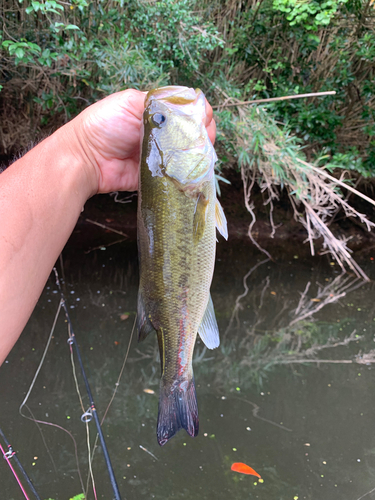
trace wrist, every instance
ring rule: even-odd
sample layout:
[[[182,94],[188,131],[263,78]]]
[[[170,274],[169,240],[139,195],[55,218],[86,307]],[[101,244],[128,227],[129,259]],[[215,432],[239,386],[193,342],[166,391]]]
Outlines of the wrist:
[[[60,157],[58,162],[70,179],[73,184],[73,188],[77,195],[81,196],[84,204],[89,198],[98,192],[98,182],[97,168],[95,165],[95,159],[87,146],[84,139],[80,117],[78,116],[56,131],[50,138],[54,143],[52,149]]]

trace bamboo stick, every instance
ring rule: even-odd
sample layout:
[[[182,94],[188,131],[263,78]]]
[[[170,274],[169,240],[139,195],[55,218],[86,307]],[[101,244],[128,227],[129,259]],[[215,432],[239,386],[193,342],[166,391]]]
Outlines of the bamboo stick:
[[[211,107],[214,109],[225,107],[245,105],[247,104],[262,103],[272,102],[286,100],[301,98],[314,97],[331,95],[335,95],[337,91],[327,91],[325,92],[321,92],[302,94],[286,96],[254,100],[244,101],[235,103],[231,103],[213,106]]]

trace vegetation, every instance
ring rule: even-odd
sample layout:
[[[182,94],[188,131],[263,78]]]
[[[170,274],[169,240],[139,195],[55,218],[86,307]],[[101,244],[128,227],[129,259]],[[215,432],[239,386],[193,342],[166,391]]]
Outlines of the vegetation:
[[[375,143],[375,88],[374,59],[375,53],[374,10],[371,0],[330,0],[320,1],[274,0],[246,1],[241,4],[229,0],[201,3],[191,0],[174,1],[116,0],[4,0],[0,9],[2,24],[0,39],[2,65],[0,74],[1,94],[2,147],[5,152],[14,151],[19,145],[37,137],[41,129],[48,130],[69,119],[88,104],[112,92],[130,87],[149,88],[160,84],[175,83],[201,86],[215,104],[232,98],[248,99],[336,89],[336,96],[282,102],[268,106],[276,119],[284,123],[304,141],[309,159],[327,153],[335,164],[357,170],[364,176],[374,175]]]
[[[85,500],[85,498],[86,498],[84,494],[79,494],[70,499],[71,500]],[[47,500],[54,500],[50,498],[50,499]]]
[[[329,222],[339,210],[343,210],[346,216],[360,219],[369,232],[375,225],[364,215],[352,208],[337,187],[341,185],[363,197],[375,206],[375,202],[329,174],[329,165],[324,168],[318,168],[304,160],[299,145],[294,136],[289,136],[276,125],[274,119],[269,116],[265,109],[257,108],[238,111],[240,116],[231,118],[232,134],[232,141],[236,143],[236,147],[244,188],[245,204],[253,219],[248,232],[250,238],[256,246],[271,258],[270,254],[259,246],[252,235],[252,228],[256,220],[254,205],[251,200],[253,188],[255,181],[266,195],[264,205],[270,205],[271,238],[276,230],[273,220],[274,201],[279,199],[280,191],[283,187],[287,192],[294,211],[294,216],[305,228],[312,255],[315,255],[314,240],[321,238],[323,242],[321,253],[330,253],[344,270],[348,266],[356,275],[368,280],[367,276],[353,259],[346,239],[335,236],[329,226]]]
[[[83,494],[79,494],[75,496],[70,500],[83,500],[85,499],[85,495]]]
[[[0,69],[0,142],[3,154],[13,153],[67,121],[86,106],[110,93],[131,87],[146,89],[163,84],[183,84],[202,88],[213,105],[217,105],[218,145],[222,168],[229,165],[241,169],[245,184],[250,179],[250,187],[256,182],[269,192],[270,207],[280,188],[287,187],[297,217],[307,228],[312,250],[312,240],[323,235],[325,247],[342,263],[361,273],[352,262],[345,243],[326,232],[326,222],[339,207],[344,208],[346,214],[362,216],[354,212],[343,199],[339,186],[327,177],[324,169],[317,170],[316,165],[330,170],[339,169],[367,178],[375,176],[375,32],[374,27],[375,11],[372,0],[246,0],[241,3],[228,0],[198,2],[194,0],[128,0],[4,0],[1,5],[0,55],[2,62]],[[253,99],[321,91],[335,90],[337,95],[278,102],[255,108],[227,105]]]

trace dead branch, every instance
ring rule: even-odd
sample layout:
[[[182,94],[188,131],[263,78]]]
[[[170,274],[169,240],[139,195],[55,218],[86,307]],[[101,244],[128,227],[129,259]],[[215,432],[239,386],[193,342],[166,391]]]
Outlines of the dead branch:
[[[327,305],[337,302],[339,299],[344,297],[348,293],[358,288],[364,284],[364,282],[358,278],[352,279],[343,273],[338,276],[329,284],[325,286],[319,286],[316,296],[312,298],[307,296],[310,284],[310,281],[301,295],[301,297],[297,307],[294,312],[295,318],[287,325],[290,327],[314,315]]]
[[[324,92],[319,92],[303,94],[285,96],[270,98],[253,100],[245,101],[241,101],[233,103],[225,103],[214,106],[211,107],[214,109],[220,109],[226,107],[239,106],[243,105],[256,104],[266,103],[271,102],[288,100],[302,98],[315,97],[331,95],[335,95],[337,91],[328,91]]]
[[[299,158],[296,149],[286,144],[286,139],[282,133],[268,117],[265,111],[259,108],[250,112],[249,108],[242,108],[238,111],[239,119],[236,124],[238,129],[237,139],[239,151],[243,152],[241,163],[241,172],[244,188],[245,204],[252,217],[252,221],[249,227],[249,236],[252,242],[260,249],[259,245],[254,239],[252,231],[256,218],[251,200],[251,190],[256,180],[262,192],[267,191],[268,195],[268,205],[279,198],[279,189],[286,187],[294,212],[294,216],[305,228],[312,255],[314,255],[314,240],[323,237],[323,253],[329,252],[343,269],[350,268],[356,275],[365,281],[369,281],[368,277],[352,257],[347,240],[336,237],[328,226],[330,221],[340,208],[347,217],[355,217],[370,231],[375,227],[374,223],[351,206],[337,188],[344,188],[357,195],[374,205],[375,201],[364,195],[349,185],[327,173],[324,169],[316,167]]]
[[[105,225],[87,218],[85,219],[84,220],[88,222],[104,229],[121,235],[125,238],[128,238],[128,236],[124,233],[120,231],[109,227]]]

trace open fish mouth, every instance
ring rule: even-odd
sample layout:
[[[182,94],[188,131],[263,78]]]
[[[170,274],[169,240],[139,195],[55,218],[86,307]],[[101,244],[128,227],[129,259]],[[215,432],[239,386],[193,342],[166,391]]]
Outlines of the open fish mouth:
[[[181,86],[166,86],[149,91],[146,97],[145,103],[145,107],[147,107],[151,100],[156,99],[172,105],[184,105],[193,104],[193,106],[202,95],[203,97],[203,92],[199,89],[188,88]]]

